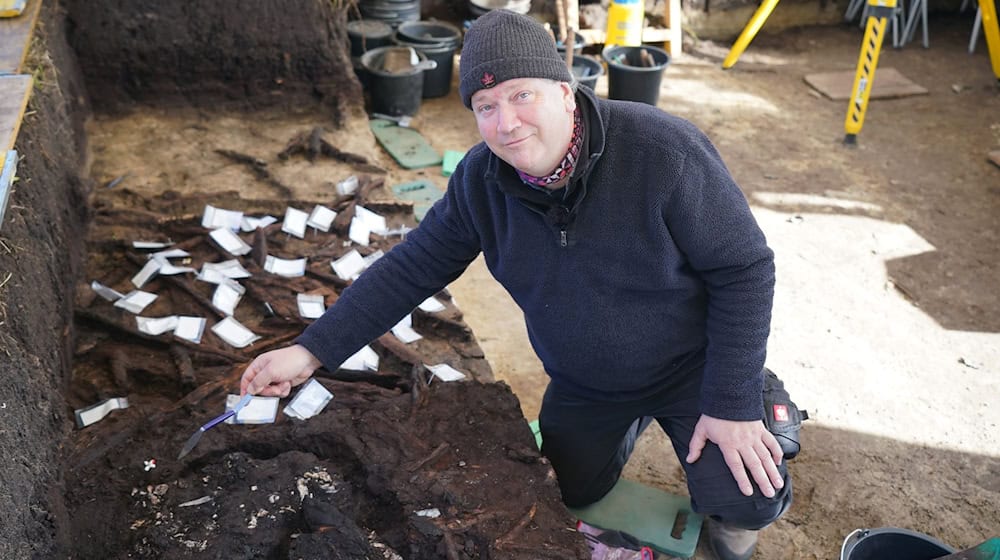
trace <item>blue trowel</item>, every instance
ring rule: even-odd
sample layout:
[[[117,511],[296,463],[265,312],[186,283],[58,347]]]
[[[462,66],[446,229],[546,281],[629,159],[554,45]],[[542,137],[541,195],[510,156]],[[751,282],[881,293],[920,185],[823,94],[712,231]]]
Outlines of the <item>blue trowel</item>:
[[[234,407],[233,409],[211,420],[199,428],[188,440],[178,456],[178,461],[189,453],[197,444],[205,432],[235,415],[253,399],[253,394],[247,393]]]

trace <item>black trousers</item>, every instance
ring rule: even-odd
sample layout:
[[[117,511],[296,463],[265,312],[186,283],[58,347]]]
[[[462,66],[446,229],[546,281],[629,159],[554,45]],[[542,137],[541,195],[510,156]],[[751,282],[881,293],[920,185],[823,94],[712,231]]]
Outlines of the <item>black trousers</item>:
[[[778,466],[785,483],[772,499],[765,497],[754,482],[754,494],[746,497],[741,493],[718,447],[709,441],[698,461],[692,464],[685,463],[690,441],[699,416],[700,371],[687,378],[643,399],[624,402],[606,402],[583,398],[560,389],[555,383],[550,383],[543,398],[539,421],[543,441],[542,452],[550,461],[556,473],[564,503],[571,507],[581,507],[599,500],[615,485],[643,429],[655,419],[666,433],[685,472],[693,510],[727,524],[746,529],[758,529],[770,524],[786,511],[792,501],[792,483],[784,461]]]

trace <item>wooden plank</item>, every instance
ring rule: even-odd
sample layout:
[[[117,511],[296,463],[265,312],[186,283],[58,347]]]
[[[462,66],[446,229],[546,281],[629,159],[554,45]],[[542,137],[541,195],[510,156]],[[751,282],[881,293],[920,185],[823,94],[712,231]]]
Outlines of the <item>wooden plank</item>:
[[[683,14],[681,6],[681,0],[666,0],[665,5],[664,23],[667,27],[667,36],[665,47],[671,58],[675,59],[682,54],[682,20]]]
[[[38,17],[42,0],[29,0],[20,16],[12,18],[0,18],[0,74],[16,74],[22,72],[24,61],[31,42],[34,27]]]
[[[642,33],[642,43],[665,43],[672,40],[672,36],[676,33],[672,29],[664,28],[645,27]],[[606,30],[594,29],[580,29],[579,32],[586,40],[586,44],[603,44],[606,36]],[[681,43],[677,41],[678,46]]]
[[[16,175],[17,151],[11,150],[0,156],[0,228],[2,228],[3,222],[14,177]]]
[[[874,84],[869,99],[876,99],[895,98],[929,93],[927,89],[913,82],[891,67],[877,68],[874,74]],[[806,75],[804,79],[812,87],[828,98],[835,101],[848,100],[851,96],[851,92],[856,73],[855,69],[846,71],[821,73]]]
[[[22,74],[20,75],[6,75],[0,76],[0,153],[4,154],[13,148],[27,103],[32,86],[32,76]]]

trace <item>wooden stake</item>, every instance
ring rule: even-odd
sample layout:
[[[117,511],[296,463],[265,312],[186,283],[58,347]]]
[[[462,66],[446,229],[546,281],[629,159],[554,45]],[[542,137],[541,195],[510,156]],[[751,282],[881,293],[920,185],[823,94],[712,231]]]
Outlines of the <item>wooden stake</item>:
[[[561,42],[565,45],[567,35],[566,34],[567,26],[565,0],[556,0],[556,7],[558,26],[557,42]]]
[[[567,67],[572,75],[572,66],[574,54],[575,38],[575,29],[569,26],[568,30],[567,39],[564,44],[566,51],[565,59]]]
[[[572,76],[572,65],[574,53],[576,29],[578,22],[571,18],[570,4],[576,5],[575,0],[557,0],[557,7],[560,11],[561,20],[565,23],[566,27],[563,39],[563,44],[566,51],[565,59],[568,70]]]

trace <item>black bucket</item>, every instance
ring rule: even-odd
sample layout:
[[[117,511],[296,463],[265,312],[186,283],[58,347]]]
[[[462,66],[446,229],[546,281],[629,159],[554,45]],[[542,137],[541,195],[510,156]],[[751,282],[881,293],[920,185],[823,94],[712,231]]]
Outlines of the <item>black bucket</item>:
[[[572,64],[572,74],[576,77],[579,84],[594,90],[598,79],[604,72],[603,64],[600,61],[588,56],[581,55],[573,57]]]
[[[389,24],[379,20],[369,19],[352,20],[346,24],[347,32],[349,38],[352,57],[360,57],[366,51],[391,44],[393,29]]]
[[[365,19],[381,20],[395,28],[403,22],[420,20],[421,0],[403,0],[399,1],[389,0],[360,0],[358,6],[360,12]]]
[[[414,24],[422,24],[430,22],[413,22],[401,25],[393,37],[393,43],[403,46],[411,47],[422,53],[430,60],[435,61],[437,65],[435,69],[425,72],[422,93],[422,98],[434,98],[446,96],[450,92],[454,65],[454,55],[460,43],[460,34],[457,29],[452,26],[445,24],[456,32],[453,36],[448,36],[439,31],[445,26],[432,27],[428,26],[422,27]],[[440,39],[437,43],[414,41],[411,37],[422,35],[424,31],[438,33]],[[425,41],[430,41],[428,35],[423,35]]]
[[[604,49],[602,56],[608,67],[608,98],[612,99],[636,101],[654,105],[658,102],[663,72],[670,60],[668,53],[660,48],[652,46],[612,46]],[[642,51],[647,52],[652,58],[653,66],[642,66]]]
[[[574,32],[574,43],[573,48],[574,56],[580,55],[586,43],[585,37],[578,32]],[[566,44],[561,41],[557,41],[556,44],[557,50],[561,57],[565,60],[566,48]]]
[[[889,527],[876,529],[860,529],[855,531],[845,539],[841,552],[840,560],[882,560],[886,559],[901,560],[930,560],[956,552],[955,549],[929,536],[909,530]]]
[[[399,25],[397,32],[398,39],[405,42],[415,44],[424,44],[432,46],[450,46],[457,48],[461,41],[461,31],[453,25],[444,22],[432,21],[418,21],[414,22],[406,22]]]
[[[368,77],[368,87],[370,94],[372,112],[396,116],[416,114],[421,104],[421,95],[423,88],[425,70],[417,66],[408,69],[391,72],[384,69],[386,55],[398,51],[411,51],[409,47],[395,46],[386,46],[367,51],[361,58],[361,64]],[[422,64],[429,59],[423,53],[414,50]]]

